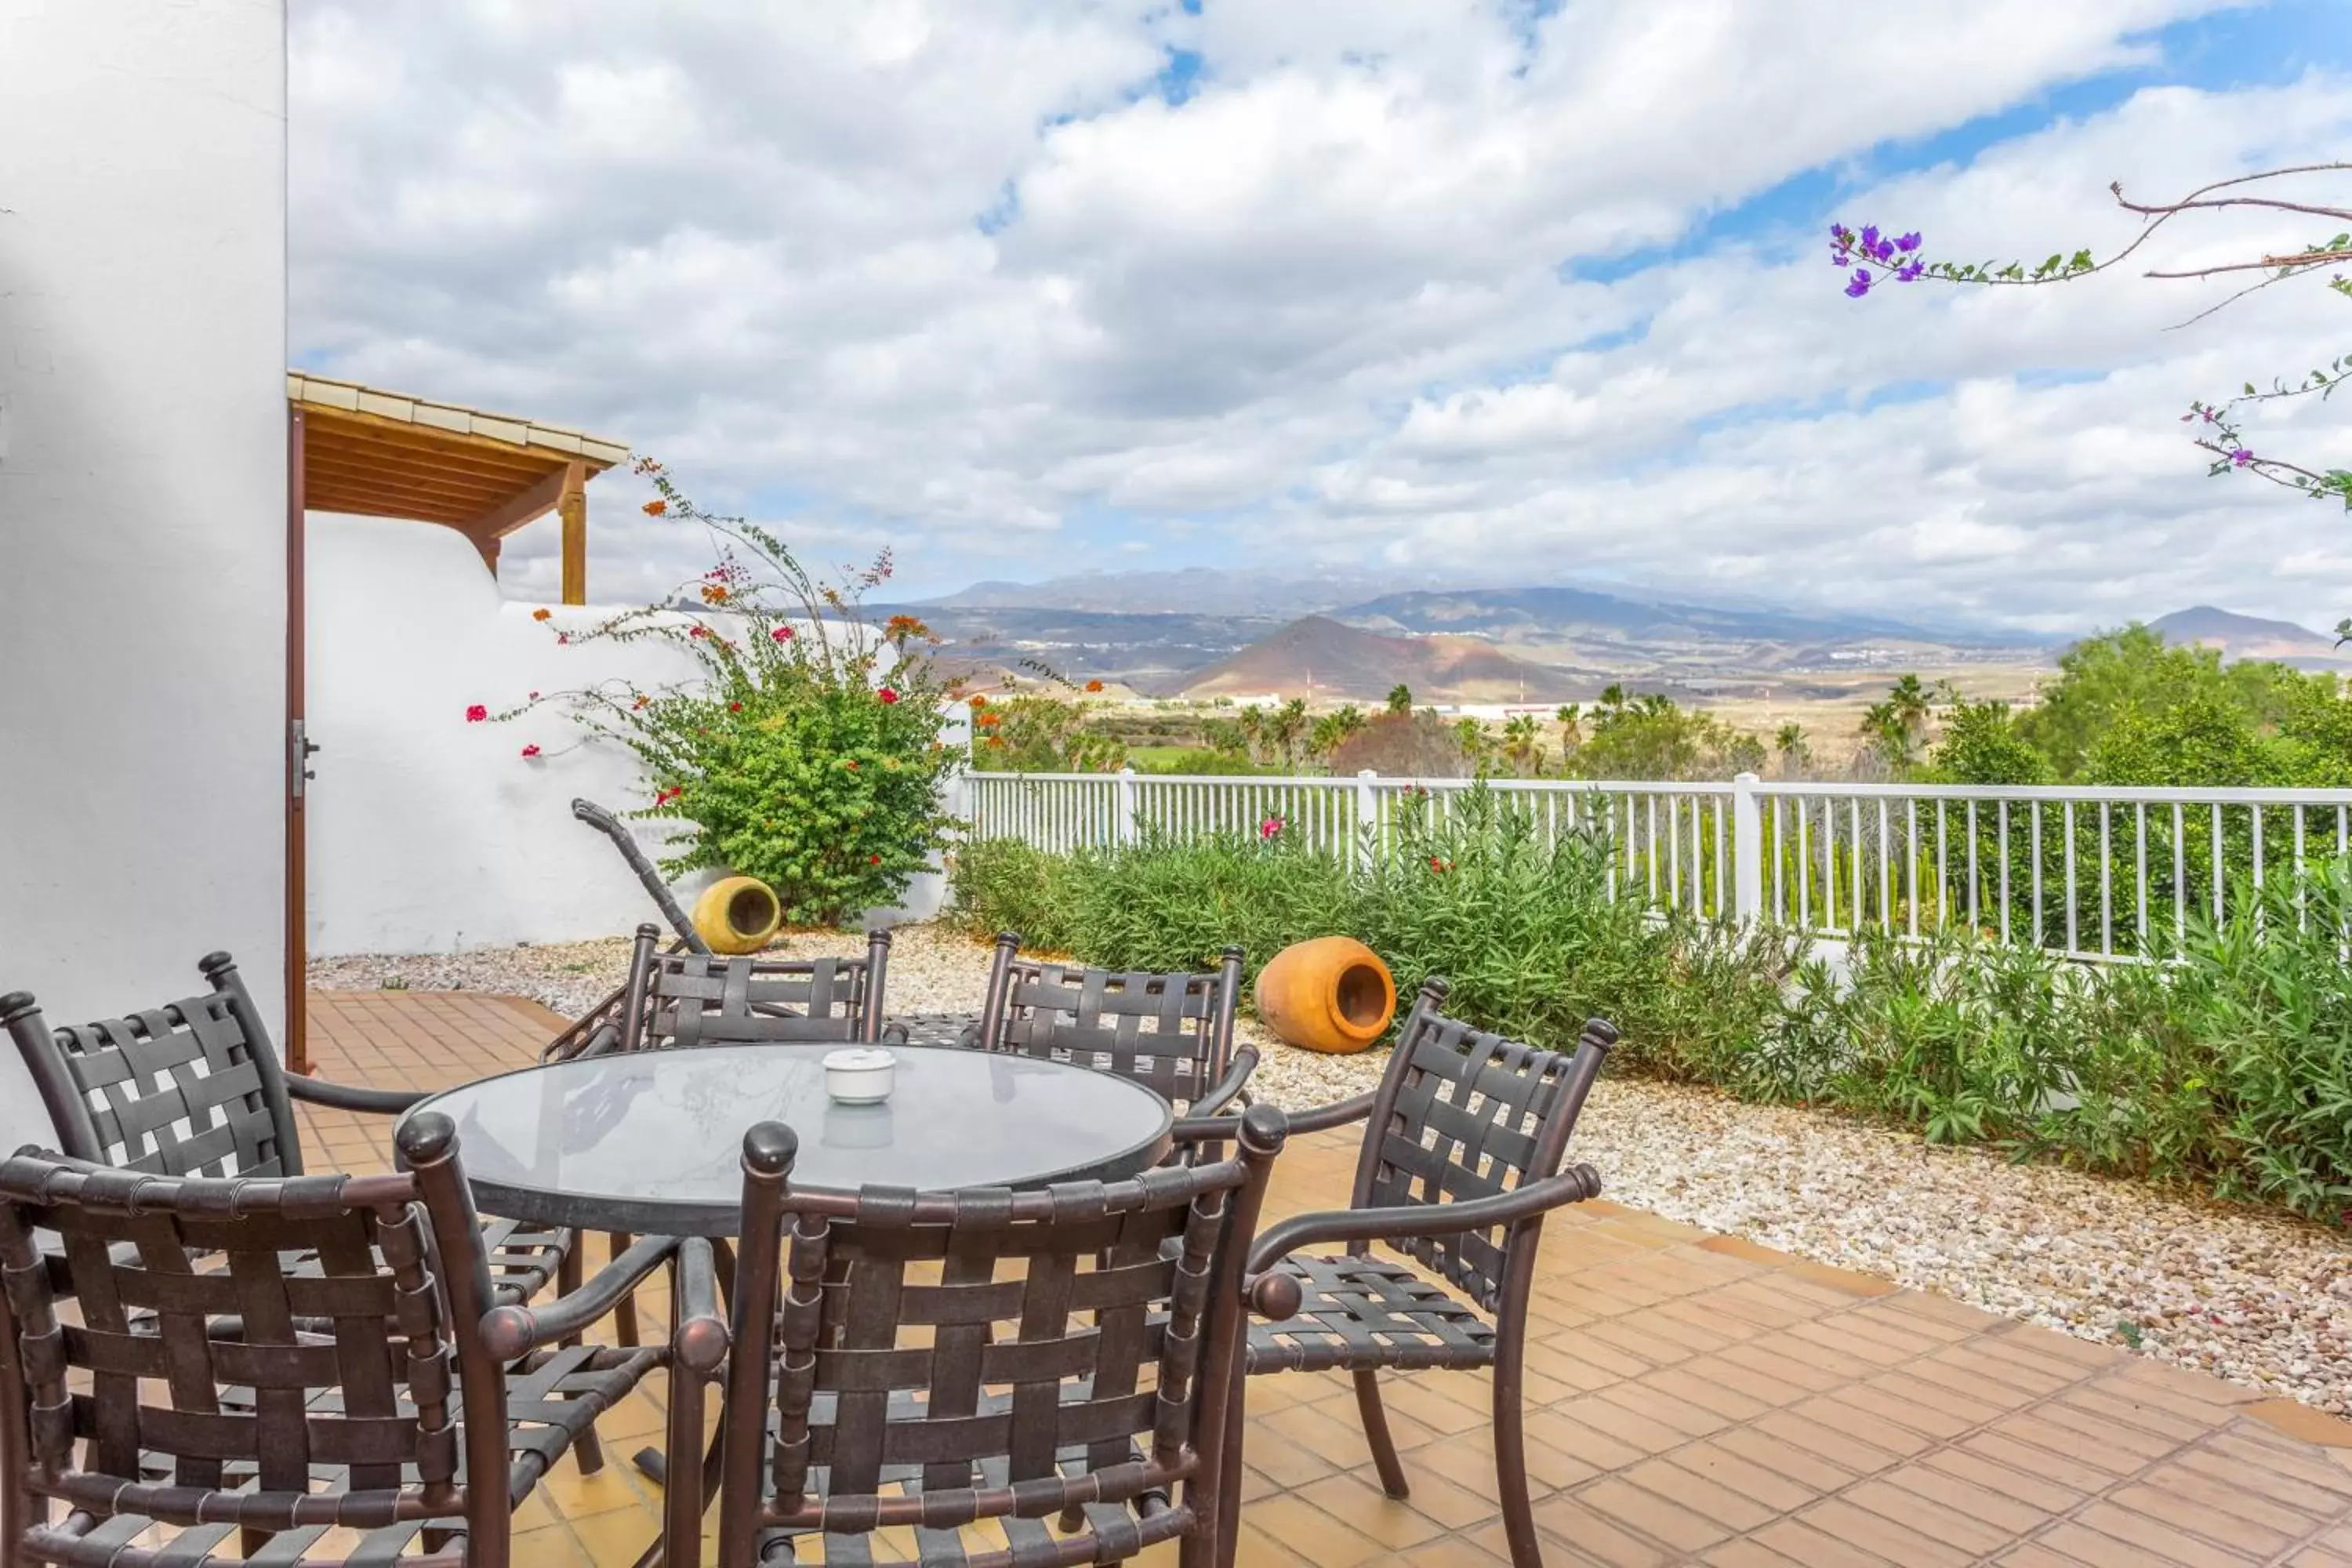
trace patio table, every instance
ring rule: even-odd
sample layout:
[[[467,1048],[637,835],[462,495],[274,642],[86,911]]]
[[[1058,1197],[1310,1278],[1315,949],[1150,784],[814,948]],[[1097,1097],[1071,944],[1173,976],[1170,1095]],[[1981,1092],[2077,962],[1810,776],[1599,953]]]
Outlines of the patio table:
[[[733,1237],[739,1228],[740,1137],[752,1124],[768,1120],[792,1125],[801,1139],[793,1185],[845,1191],[873,1184],[935,1192],[984,1186],[1031,1187],[1082,1179],[1121,1180],[1158,1163],[1171,1148],[1171,1108],[1142,1084],[1075,1065],[1013,1055],[937,1047],[891,1046],[898,1063],[891,1100],[877,1106],[835,1105],[825,1093],[823,1059],[835,1046],[763,1044],[634,1052],[544,1064],[451,1089],[420,1102],[408,1115],[433,1110],[451,1117],[478,1208],[499,1217],[626,1234]]]

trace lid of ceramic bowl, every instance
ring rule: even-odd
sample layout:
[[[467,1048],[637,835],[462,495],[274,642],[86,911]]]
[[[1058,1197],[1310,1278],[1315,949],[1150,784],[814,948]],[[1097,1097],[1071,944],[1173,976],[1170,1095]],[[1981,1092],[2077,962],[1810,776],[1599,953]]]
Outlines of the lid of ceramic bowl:
[[[838,1049],[829,1052],[823,1059],[823,1065],[827,1070],[863,1071],[889,1068],[895,1065],[896,1058],[888,1049],[873,1047],[857,1047]]]

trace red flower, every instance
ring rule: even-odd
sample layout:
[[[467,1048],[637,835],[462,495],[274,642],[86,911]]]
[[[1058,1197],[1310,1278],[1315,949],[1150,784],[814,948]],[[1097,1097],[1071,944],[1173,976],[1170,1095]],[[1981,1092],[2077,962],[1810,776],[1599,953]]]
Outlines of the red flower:
[[[877,865],[881,864],[881,857],[877,854],[869,854],[869,864]]]
[[[528,700],[534,701],[538,700],[540,697],[540,693],[536,690],[532,690],[528,693]]]
[[[683,794],[682,787],[673,786],[657,792],[654,806],[658,808],[682,797]]]
[[[1088,693],[1101,693],[1105,689],[1104,681],[1097,679],[1089,679],[1085,686],[1085,690]]]
[[[689,637],[695,638],[707,638],[711,635],[708,627],[698,624],[690,628]]]
[[[987,700],[984,695],[975,694],[967,699],[969,708],[977,710],[986,707]]]
[[[781,643],[792,640],[794,635],[793,630],[789,626],[779,626],[771,632],[772,641]]]
[[[642,710],[649,705],[650,699],[641,694],[635,699],[633,710]]]
[[[524,759],[535,758],[541,754],[541,747],[535,743],[530,743],[521,749],[520,754]]]
[[[551,611],[543,606],[533,610],[532,617],[535,621],[545,622],[551,618]]]
[[[884,687],[877,691],[877,698],[885,704],[894,704],[899,700],[899,695],[893,688]]]
[[[1270,816],[1261,823],[1260,831],[1262,840],[1269,840],[1282,833],[1285,824],[1280,816]]]
[[[488,718],[488,712],[485,705],[477,703],[468,706],[466,710],[466,720],[468,723],[484,721]]]
[[[559,645],[567,645],[570,639],[568,633],[559,633],[558,641]]]
[[[739,700],[729,703],[729,711],[733,712],[740,712],[744,706]]]
[[[667,500],[658,498],[644,503],[643,510],[646,515],[658,518],[666,515],[668,509]]]
[[[856,771],[860,764],[854,759],[845,759],[844,766],[852,771]]]

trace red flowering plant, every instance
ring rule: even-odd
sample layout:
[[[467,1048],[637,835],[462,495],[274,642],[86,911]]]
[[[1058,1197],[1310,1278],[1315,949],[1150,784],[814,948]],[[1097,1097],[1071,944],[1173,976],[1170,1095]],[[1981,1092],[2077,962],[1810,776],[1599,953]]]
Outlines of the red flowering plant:
[[[930,653],[937,641],[919,622],[901,616],[879,629],[861,618],[861,600],[893,573],[888,552],[835,582],[819,582],[778,535],[744,519],[709,513],[681,491],[658,463],[641,458],[635,467],[657,490],[646,513],[706,530],[717,564],[662,603],[628,609],[565,637],[568,644],[658,642],[693,661],[697,677],[653,689],[621,679],[545,695],[488,717],[506,721],[552,705],[588,740],[616,741],[642,759],[651,801],[637,816],[683,819],[692,832],[673,841],[662,868],[675,875],[709,867],[757,877],[774,887],[789,922],[839,923],[896,901],[954,826],[942,806],[942,784],[962,752],[939,745],[947,686]]]

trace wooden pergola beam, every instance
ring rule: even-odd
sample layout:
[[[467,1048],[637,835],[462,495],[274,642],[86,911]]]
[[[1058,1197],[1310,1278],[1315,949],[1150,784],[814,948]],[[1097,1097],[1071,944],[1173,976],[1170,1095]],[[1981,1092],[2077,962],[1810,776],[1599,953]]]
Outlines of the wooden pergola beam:
[[[591,478],[627,459],[626,445],[532,421],[439,403],[290,371],[288,394],[306,423],[307,504],[310,509],[410,519],[453,527],[469,539],[495,575],[502,538],[552,510],[560,516],[562,597],[567,605],[586,603],[586,483]]]

